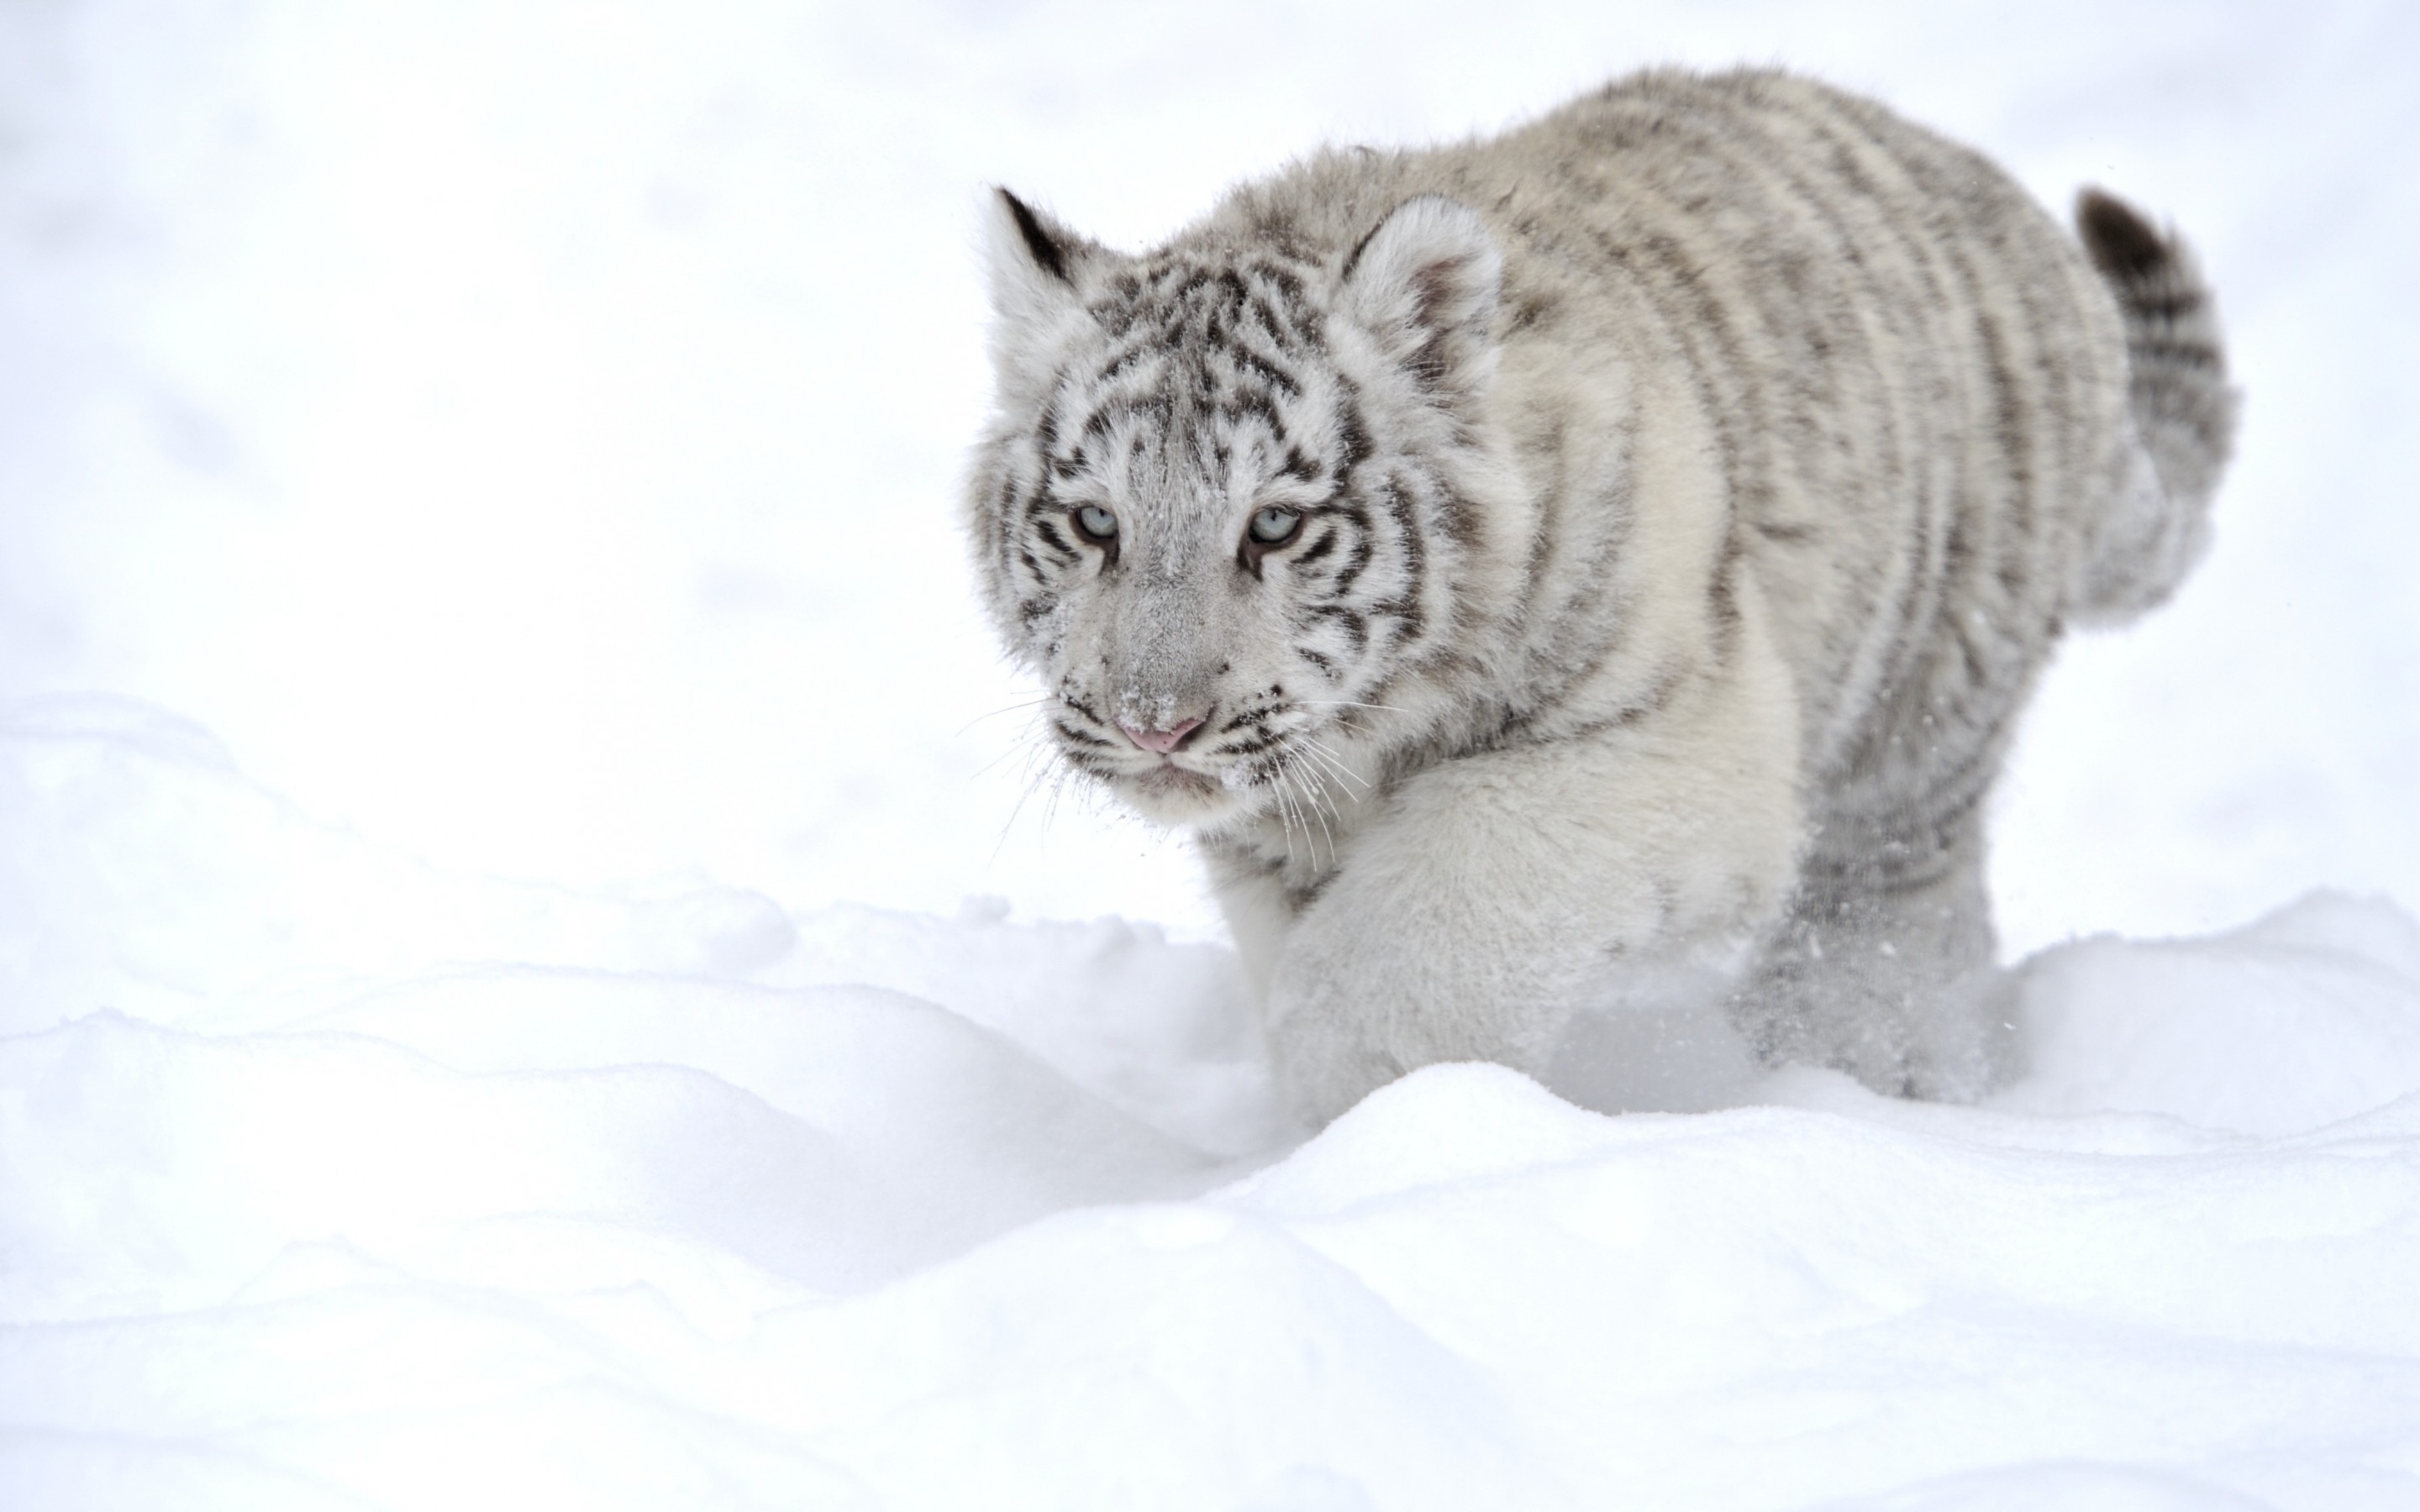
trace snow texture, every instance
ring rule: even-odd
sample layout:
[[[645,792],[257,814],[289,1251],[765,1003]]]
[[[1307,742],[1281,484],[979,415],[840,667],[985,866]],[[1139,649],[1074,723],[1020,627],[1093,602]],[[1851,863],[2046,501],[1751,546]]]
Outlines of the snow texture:
[[[2171,1512],[2420,1507],[2420,602],[2411,595],[2420,317],[2404,288],[2420,237],[2420,25],[2392,8],[2043,4],[1991,15],[1909,5],[1120,8],[91,1],[0,8],[0,1507],[22,1508],[1779,1508]],[[2248,424],[2203,572],[2139,630],[2071,648],[2030,724],[1994,828],[2025,1073],[1984,1107],[1896,1103],[1807,1069],[1758,1077],[1665,1050],[1685,1114],[1590,1112],[1499,1068],[1433,1067],[1307,1139],[1278,1110],[1238,974],[1181,852],[1106,816],[1019,799],[1017,690],[990,663],[953,532],[952,474],[983,404],[978,186],[1004,180],[1133,245],[1316,139],[1417,141],[1494,127],[1645,61],[1797,63],[1982,145],[2055,203],[2089,178],[2176,218],[2226,301]]]

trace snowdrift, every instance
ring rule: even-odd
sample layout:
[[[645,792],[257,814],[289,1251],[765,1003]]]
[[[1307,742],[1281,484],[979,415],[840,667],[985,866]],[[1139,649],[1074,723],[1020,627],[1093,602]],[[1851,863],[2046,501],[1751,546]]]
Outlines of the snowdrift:
[[[2030,1072],[1988,1107],[1895,1104],[1815,1071],[1766,1077],[1751,1106],[1692,1116],[1599,1117],[1495,1067],[1438,1067],[1405,1079],[1309,1141],[1276,1110],[1232,957],[1134,923],[1022,924],[978,899],[953,920],[847,908],[797,918],[745,892],[615,898],[441,873],[313,821],[237,773],[206,733],[139,703],[85,697],[9,704],[0,725],[0,1497],[10,1507],[1381,1507],[2357,1508],[2420,1501],[2420,927],[2386,902],[2321,896],[2210,940],[2070,944],[2028,963],[2021,1000]]]

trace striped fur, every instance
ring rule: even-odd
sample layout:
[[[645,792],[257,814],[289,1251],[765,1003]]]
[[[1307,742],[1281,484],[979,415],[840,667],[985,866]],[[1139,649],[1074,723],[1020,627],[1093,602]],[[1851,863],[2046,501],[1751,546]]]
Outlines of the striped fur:
[[[1719,1003],[1759,1057],[1835,1065],[1895,1092],[1971,1097],[1999,1071],[1979,814],[2024,697],[2066,623],[2120,618],[2165,597],[2195,555],[2234,417],[2209,296],[2182,248],[2104,194],[2084,196],[2079,246],[1989,162],[1855,98],[1779,72],[1638,75],[1501,138],[1424,152],[1326,151],[1235,193],[1199,224],[1144,255],[1111,253],[1001,193],[992,235],[997,413],[975,455],[967,515],[985,600],[1010,651],[1047,683],[1048,729],[1066,763],[1157,820],[1192,826],[1264,1001],[1280,1074],[1306,1117],[1324,1119],[1413,1066],[1468,1057],[1546,1070],[1576,1008],[1647,1019],[1683,999]]]

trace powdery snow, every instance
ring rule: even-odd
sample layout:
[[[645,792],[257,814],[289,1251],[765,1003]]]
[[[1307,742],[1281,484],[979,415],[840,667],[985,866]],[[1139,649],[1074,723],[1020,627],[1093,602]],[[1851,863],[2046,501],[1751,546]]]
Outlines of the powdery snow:
[[[2420,1470],[2420,926],[2387,903],[2316,895],[2250,928],[2199,942],[2079,942],[2033,960],[2020,998],[2032,1074],[1980,1110],[1895,1103],[1810,1070],[1767,1077],[1736,1111],[1605,1118],[1494,1067],[1435,1068],[1388,1089],[1307,1144],[1275,1112],[1232,957],[1137,925],[1017,925],[978,903],[954,921],[847,907],[792,920],[761,897],[712,891],[626,902],[442,874],[302,817],[239,775],[190,727],[116,701],[20,703],[0,726],[0,813],[22,858],[0,883],[11,1030],[0,1042],[1,1487],[10,1506],[1784,1507],[2411,1505]]]
[[[1987,18],[1914,5],[867,8],[82,2],[0,18],[0,1507],[20,1508],[1359,1508],[2360,1509],[2420,1507],[2420,732],[2412,476],[2417,28],[2385,8],[2039,5]],[[1094,813],[1018,801],[1016,688],[990,664],[952,535],[951,477],[983,400],[973,194],[1002,177],[1130,244],[1317,138],[1415,140],[1494,126],[1631,65],[1784,59],[1876,91],[1997,154],[2051,200],[2090,177],[2178,219],[2221,288],[2251,405],[2212,558],[2176,605],[2133,632],[2075,645],[2050,680],[1997,820],[2025,1074],[1980,1108],[1898,1103],[1806,1069],[1740,1081],[1714,1112],[1605,1117],[1495,1067],[1433,1067],[1308,1139],[1276,1106],[1240,980],[1181,852]]]

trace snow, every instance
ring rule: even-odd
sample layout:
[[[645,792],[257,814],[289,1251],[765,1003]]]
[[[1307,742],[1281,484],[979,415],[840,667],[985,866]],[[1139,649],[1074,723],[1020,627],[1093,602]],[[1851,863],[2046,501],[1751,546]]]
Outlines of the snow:
[[[2420,1256],[2420,927],[2389,903],[2321,895],[2207,941],[2071,943],[2033,960],[2020,999],[2033,1072],[1984,1109],[1894,1103],[1811,1070],[1766,1077],[1744,1108],[1689,1116],[1591,1114],[1496,1067],[1420,1072],[1307,1142],[1274,1112],[1233,958],[1144,926],[1020,924],[978,903],[954,920],[846,907],[797,917],[729,890],[622,902],[439,872],[300,814],[243,778],[189,727],[93,698],[19,705],[0,734],[0,804],[27,854],[0,894],[15,1032],[0,1041],[1,1479],[11,1505],[1455,1506],[1796,1506],[1887,1492],[1871,1506],[2396,1506],[2420,1483],[2420,1312],[2406,1302]]]
[[[2420,686],[2413,303],[2420,26],[2391,7],[1818,4],[1001,8],[93,0],[0,11],[0,1507],[868,1507],[2210,1509],[2420,1506]],[[2185,227],[2221,289],[2250,407],[2212,557],[2177,603],[2133,630],[2074,643],[2049,679],[1994,820],[2024,1075],[1979,1108],[1898,1103],[1807,1069],[1761,1076],[1662,1053],[1727,1107],[1606,1117],[1494,1067],[1431,1068],[1310,1137],[1278,1109],[1238,971],[1180,846],[1025,788],[1022,692],[993,662],[963,575],[950,488],[985,396],[972,235],[978,185],[1004,179],[1109,239],[1138,244],[1319,138],[1417,140],[1495,127],[1631,65],[1781,59],[1876,92],[1998,155],[2049,201],[2100,180]]]

